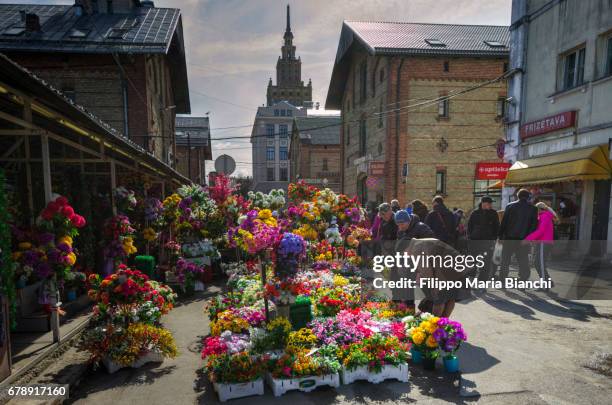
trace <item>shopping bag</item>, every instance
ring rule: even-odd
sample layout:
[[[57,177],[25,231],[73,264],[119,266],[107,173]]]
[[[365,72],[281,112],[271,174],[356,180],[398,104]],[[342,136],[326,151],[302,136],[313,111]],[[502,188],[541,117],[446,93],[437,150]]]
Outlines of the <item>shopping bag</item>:
[[[492,262],[496,265],[501,265],[502,257],[503,244],[499,241],[497,241],[495,245],[492,258]]]

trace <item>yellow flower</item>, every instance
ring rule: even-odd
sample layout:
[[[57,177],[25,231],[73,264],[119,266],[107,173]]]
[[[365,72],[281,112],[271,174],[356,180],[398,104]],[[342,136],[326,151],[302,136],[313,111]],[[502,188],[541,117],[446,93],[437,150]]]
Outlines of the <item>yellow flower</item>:
[[[73,240],[70,236],[66,235],[67,236],[63,236],[60,238],[58,240],[59,243],[64,243],[70,246],[72,246],[73,242]]]
[[[66,256],[68,259],[68,264],[71,266],[75,264],[77,258],[75,254],[76,253],[70,252],[72,253],[68,253]]]
[[[22,250],[27,250],[31,248],[32,247],[31,243],[27,242],[22,242],[17,246]]]
[[[434,348],[438,346],[438,344],[436,340],[433,336],[429,336],[426,341],[426,346],[430,348]]]
[[[421,345],[425,339],[425,334],[419,331],[416,331],[412,336],[412,341],[417,345]]]

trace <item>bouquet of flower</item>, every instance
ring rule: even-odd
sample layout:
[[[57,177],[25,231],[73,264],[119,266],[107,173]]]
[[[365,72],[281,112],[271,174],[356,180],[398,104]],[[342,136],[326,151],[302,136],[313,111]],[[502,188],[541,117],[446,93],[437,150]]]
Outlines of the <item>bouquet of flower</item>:
[[[210,336],[204,339],[203,344],[203,349],[201,355],[203,360],[212,355],[218,355],[227,353],[232,354],[248,351],[251,345],[251,343],[248,335],[231,333],[231,331],[225,331],[219,336]]]
[[[284,233],[276,250],[276,264],[275,275],[283,280],[295,275],[297,273],[300,262],[304,256],[305,252],[305,241],[301,236],[287,232]]]
[[[310,201],[313,197],[315,193],[318,189],[315,187],[306,183],[304,180],[300,180],[295,183],[289,184],[288,189],[288,194],[290,202],[297,204],[303,201]]]
[[[271,190],[268,195],[261,192],[256,192],[250,191],[247,195],[251,210],[252,209],[267,209],[276,210],[284,207],[286,202],[284,192],[281,188],[277,190]]]
[[[340,346],[360,341],[371,336],[374,332],[379,330],[378,323],[373,320],[370,313],[357,308],[352,310],[341,310],[335,317],[323,318],[318,318],[312,321],[309,325],[319,340],[325,344],[335,344]]]
[[[434,335],[438,329],[438,324],[439,318],[427,313],[423,313],[420,317],[418,324],[407,329],[407,334],[409,339],[415,347],[418,350],[427,358],[437,358],[439,354],[439,344]]]
[[[264,364],[261,359],[252,357],[246,351],[241,353],[231,354],[227,353],[211,355],[208,358],[205,368],[211,382],[222,383],[243,383],[253,381],[262,376],[264,369]]]
[[[67,197],[60,196],[48,203],[41,213],[38,224],[43,230],[54,233],[59,236],[67,236],[74,237],[78,235],[78,228],[83,228],[86,224],[85,218],[77,214],[69,203]]]
[[[271,360],[269,366],[270,371],[273,377],[281,379],[297,378],[330,374],[338,372],[341,367],[335,355],[337,347],[321,348],[316,353],[311,353],[309,349],[297,349],[286,353],[276,360]]]
[[[124,265],[120,265],[116,273],[109,276],[103,279],[97,274],[90,274],[88,281],[92,289],[87,293],[96,303],[108,306],[113,306],[137,304],[142,304],[148,301],[155,303],[160,309],[164,308],[166,302],[165,297],[155,290],[149,280],[148,276],[137,270],[133,270]]]
[[[197,263],[193,262],[180,258],[176,263],[174,272],[177,278],[178,282],[186,286],[191,287],[198,280],[204,281],[212,278],[212,271],[210,267],[201,265]]]
[[[359,297],[346,292],[342,288],[327,289],[325,288],[317,291],[316,303],[315,308],[318,316],[335,316],[340,310],[354,307],[358,305]]]
[[[257,255],[274,246],[278,238],[279,229],[276,225],[276,220],[271,214],[270,210],[262,210],[261,212],[256,210],[251,210],[243,217],[239,218],[239,226],[229,230],[227,239],[250,255]]]
[[[190,203],[194,202],[197,204],[201,204],[205,203],[208,198],[208,196],[205,190],[202,186],[195,184],[189,185],[183,185],[177,190],[177,194],[183,199],[189,198]]]
[[[302,328],[298,330],[291,332],[288,337],[287,342],[287,350],[291,351],[295,351],[301,349],[310,349],[314,347],[318,342],[317,336],[313,333],[312,329],[306,328]]]
[[[385,337],[379,334],[375,334],[359,342],[353,343],[340,349],[340,356],[343,366],[350,370],[354,369],[361,366],[367,366],[370,371],[376,372],[380,372],[383,366],[388,365],[396,366],[407,362],[408,359],[409,345],[401,342],[394,336]]]
[[[207,239],[203,239],[196,242],[189,243],[185,243],[181,246],[181,250],[184,256],[189,258],[206,256],[212,259],[216,259],[220,258],[220,254],[218,250],[215,246],[211,241]]]
[[[158,199],[153,197],[147,197],[144,202],[144,214],[145,220],[154,226],[161,225],[163,213],[163,206],[162,202]]]
[[[132,226],[128,217],[124,215],[117,215],[107,220],[104,227],[104,233],[106,244],[104,248],[104,254],[105,258],[113,260],[115,264],[121,263],[129,256],[137,252],[137,249],[134,245],[134,235],[136,231]]]
[[[434,331],[433,336],[438,343],[438,346],[444,351],[453,356],[459,348],[462,342],[467,341],[467,336],[460,322],[453,321],[447,318],[439,318],[437,322],[438,329]]]
[[[211,336],[220,336],[222,332],[226,331],[230,331],[234,333],[248,333],[250,325],[247,321],[239,316],[238,313],[231,309],[223,311],[217,314],[217,319],[211,323]]]
[[[135,192],[124,187],[122,186],[116,188],[113,192],[114,197],[117,208],[119,212],[124,214],[134,209],[137,204],[137,200],[135,196]]]

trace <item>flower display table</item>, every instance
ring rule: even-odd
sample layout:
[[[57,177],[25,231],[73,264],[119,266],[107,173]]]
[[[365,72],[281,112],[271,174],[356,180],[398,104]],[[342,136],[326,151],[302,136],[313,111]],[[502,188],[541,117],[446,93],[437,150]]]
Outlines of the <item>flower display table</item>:
[[[330,374],[319,376],[314,376],[291,379],[279,379],[273,378],[269,372],[265,378],[273,391],[274,396],[278,397],[289,391],[296,390],[303,392],[310,392],[320,386],[324,386],[339,387],[340,385],[339,373]]]
[[[264,386],[262,377],[255,380],[244,383],[213,383],[213,388],[217,393],[220,401],[225,402],[230,399],[232,399],[264,394]]]
[[[409,370],[407,364],[401,364],[397,366],[389,365],[383,366],[380,372],[369,371],[367,366],[358,367],[352,370],[348,370],[343,367],[341,371],[343,385],[350,384],[358,380],[365,380],[371,383],[377,384],[386,380],[395,379],[401,382],[409,382]]]

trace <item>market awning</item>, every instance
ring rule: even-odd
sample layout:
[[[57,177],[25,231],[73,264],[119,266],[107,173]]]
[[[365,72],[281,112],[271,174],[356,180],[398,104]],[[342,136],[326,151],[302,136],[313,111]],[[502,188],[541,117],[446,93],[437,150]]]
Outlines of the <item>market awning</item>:
[[[569,181],[598,180],[611,179],[612,166],[608,156],[608,146],[601,146],[579,149],[516,162],[509,170],[505,182],[505,186],[515,186],[545,184]]]

